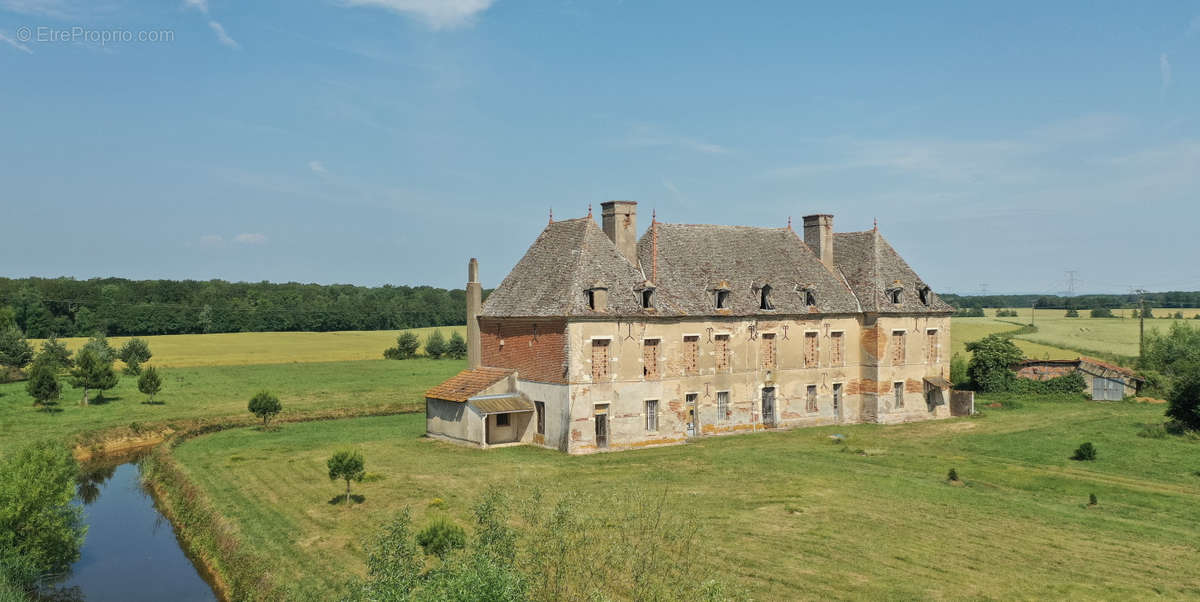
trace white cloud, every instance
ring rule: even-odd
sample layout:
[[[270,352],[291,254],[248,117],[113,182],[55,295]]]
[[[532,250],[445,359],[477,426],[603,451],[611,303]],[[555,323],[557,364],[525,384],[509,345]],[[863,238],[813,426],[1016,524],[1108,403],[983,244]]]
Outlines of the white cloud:
[[[231,48],[236,49],[240,48],[240,44],[229,36],[222,25],[218,22],[214,20],[210,20],[209,25],[216,35],[219,42],[224,45]]]
[[[222,246],[224,242],[223,236],[217,234],[202,235],[199,240],[199,243],[204,246]]]
[[[323,163],[317,160],[313,160],[308,162],[308,166],[310,170],[314,173],[319,174],[326,174],[327,170]]]
[[[208,5],[207,0],[184,0],[184,6],[187,8],[191,8],[199,10],[207,15],[208,11]]]
[[[418,18],[434,29],[449,29],[472,24],[476,16],[489,8],[496,0],[343,0],[345,5],[352,7],[369,7],[380,8],[404,15]]]
[[[1172,82],[1172,72],[1167,53],[1162,53],[1160,56],[1160,62],[1161,89],[1164,94]]]
[[[241,244],[253,244],[258,245],[266,243],[267,237],[261,233],[242,233],[235,236],[234,241]]]
[[[10,45],[18,50],[29,54],[33,54],[33,51],[28,46],[17,41],[9,37],[3,33],[0,33],[0,40]]]
[[[641,125],[633,128],[626,137],[624,141],[626,145],[637,147],[660,147],[671,146],[708,154],[726,154],[730,150],[718,144],[695,138],[668,135],[651,126]]]

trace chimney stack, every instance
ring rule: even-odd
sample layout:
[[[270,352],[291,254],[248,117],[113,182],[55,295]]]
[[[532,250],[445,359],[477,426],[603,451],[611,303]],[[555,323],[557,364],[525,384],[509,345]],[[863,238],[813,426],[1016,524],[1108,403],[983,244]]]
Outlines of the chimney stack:
[[[816,214],[803,217],[804,231],[804,241],[831,273],[835,270],[834,261],[833,238],[833,216],[829,214]]]
[[[479,368],[482,364],[481,355],[481,335],[478,319],[481,309],[481,287],[478,276],[478,263],[476,258],[470,258],[468,272],[468,281],[466,285],[466,294],[468,365],[469,369]]]
[[[602,228],[604,232],[613,242],[621,254],[634,266],[638,266],[637,251],[636,202],[630,201],[607,201],[602,204]]]

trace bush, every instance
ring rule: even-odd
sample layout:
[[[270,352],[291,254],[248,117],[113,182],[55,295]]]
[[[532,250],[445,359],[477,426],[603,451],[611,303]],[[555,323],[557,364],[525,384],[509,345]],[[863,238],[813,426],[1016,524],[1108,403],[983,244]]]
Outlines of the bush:
[[[248,405],[248,410],[263,421],[263,427],[265,428],[269,425],[269,420],[280,413],[282,408],[280,400],[274,395],[268,391],[259,391],[250,401]]]
[[[1072,308],[1066,311],[1065,318],[1079,318],[1080,315],[1077,309]]]
[[[955,387],[963,387],[969,385],[968,368],[968,360],[959,353],[954,353],[950,362],[950,380]]]
[[[15,327],[10,327],[0,331],[0,365],[11,369],[20,370],[32,362],[34,355],[33,350],[21,332]]]
[[[417,535],[417,542],[428,555],[433,555],[444,560],[448,554],[454,550],[464,548],[466,543],[466,534],[464,529],[446,518],[440,517],[436,519]]]
[[[152,356],[150,349],[147,343],[142,339],[134,337],[125,343],[116,356],[126,364],[125,370],[126,374],[137,375],[141,372],[141,365],[150,360]]]
[[[1098,500],[1097,496],[1093,493],[1089,493],[1089,506],[1094,506],[1098,505]]]
[[[1022,360],[1023,355],[1019,348],[1009,339],[999,335],[990,335],[981,340],[968,343],[966,349],[974,354],[968,365],[967,371],[970,384],[975,390],[983,392],[1002,392],[1011,390],[1016,379],[1013,366]]]
[[[1013,309],[998,309],[996,312],[996,317],[1018,317],[1018,312]]]
[[[394,359],[401,360],[414,358],[419,347],[419,341],[416,335],[411,332],[404,332],[397,337],[397,345],[384,351],[384,357],[387,359]]]
[[[1168,408],[1165,415],[1186,429],[1194,431],[1200,430],[1200,363],[1191,363],[1179,368],[1181,373],[1171,388],[1168,398]]]
[[[141,374],[138,380],[138,388],[140,392],[147,395],[149,404],[154,402],[154,396],[161,391],[162,383],[162,379],[157,369],[153,366],[148,366]]]
[[[434,330],[428,337],[425,344],[425,354],[434,359],[438,359],[447,352],[447,347],[445,339],[440,330]]]
[[[30,372],[25,391],[34,399],[34,405],[48,405],[57,401],[61,393],[61,386],[57,378],[56,366],[49,362],[35,362]]]
[[[1111,309],[1103,307],[1099,307],[1091,310],[1090,314],[1091,318],[1113,318],[1114,315]]]
[[[456,331],[451,334],[446,347],[446,355],[453,359],[461,359],[465,358],[468,352],[467,343],[462,335]]]
[[[86,532],[80,506],[71,503],[76,493],[77,464],[67,448],[57,442],[44,441],[27,446],[4,460],[0,466],[0,564],[5,568],[0,578],[14,581],[13,586],[28,587],[39,575],[62,573],[76,560]]]
[[[1094,461],[1096,458],[1096,450],[1091,442],[1085,442],[1077,448],[1071,458],[1072,460],[1081,461]]]
[[[955,482],[959,481],[959,477],[957,472],[955,468],[951,468],[948,473],[947,478],[948,481]]]
[[[1069,394],[1081,394],[1086,388],[1086,382],[1081,374],[1073,372],[1068,374],[1042,381],[1020,378],[1014,381],[1012,391],[1018,393],[1036,395]]]
[[[1185,369],[1194,364],[1200,364],[1200,328],[1195,328],[1181,322],[1174,322],[1164,334],[1156,329],[1146,332],[1143,354],[1138,368],[1160,372],[1170,379],[1180,376]]]
[[[1177,311],[1171,316],[1175,319],[1184,319],[1184,315],[1182,311]]]
[[[967,308],[961,308],[953,315],[956,317],[984,317],[985,315],[984,310],[980,307],[971,307]]]

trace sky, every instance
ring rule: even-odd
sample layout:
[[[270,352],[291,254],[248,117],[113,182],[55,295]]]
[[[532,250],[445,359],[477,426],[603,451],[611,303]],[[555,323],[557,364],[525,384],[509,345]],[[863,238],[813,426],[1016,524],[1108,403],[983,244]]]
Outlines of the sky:
[[[948,293],[1067,292],[1128,292],[1129,288],[1200,290],[1196,233],[1200,218],[1200,2],[825,3],[596,0],[0,0],[0,277],[53,276],[463,286],[468,258],[479,257],[483,285],[497,285],[553,216],[578,218],[612,198],[638,201],[640,228],[648,227],[652,210],[663,222],[783,226],[810,213],[833,213],[835,231],[879,230],[935,290]]]

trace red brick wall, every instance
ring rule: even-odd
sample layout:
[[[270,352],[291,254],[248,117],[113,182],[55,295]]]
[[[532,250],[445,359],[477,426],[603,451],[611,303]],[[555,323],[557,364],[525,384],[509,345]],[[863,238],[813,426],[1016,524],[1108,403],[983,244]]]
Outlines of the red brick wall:
[[[1063,364],[1035,364],[1020,367],[1017,372],[1017,377],[1035,380],[1045,380],[1066,375],[1076,371],[1078,367],[1074,364],[1065,365]]]
[[[484,366],[516,369],[520,379],[549,383],[566,384],[566,324],[564,320],[496,319],[480,319],[482,362]]]

